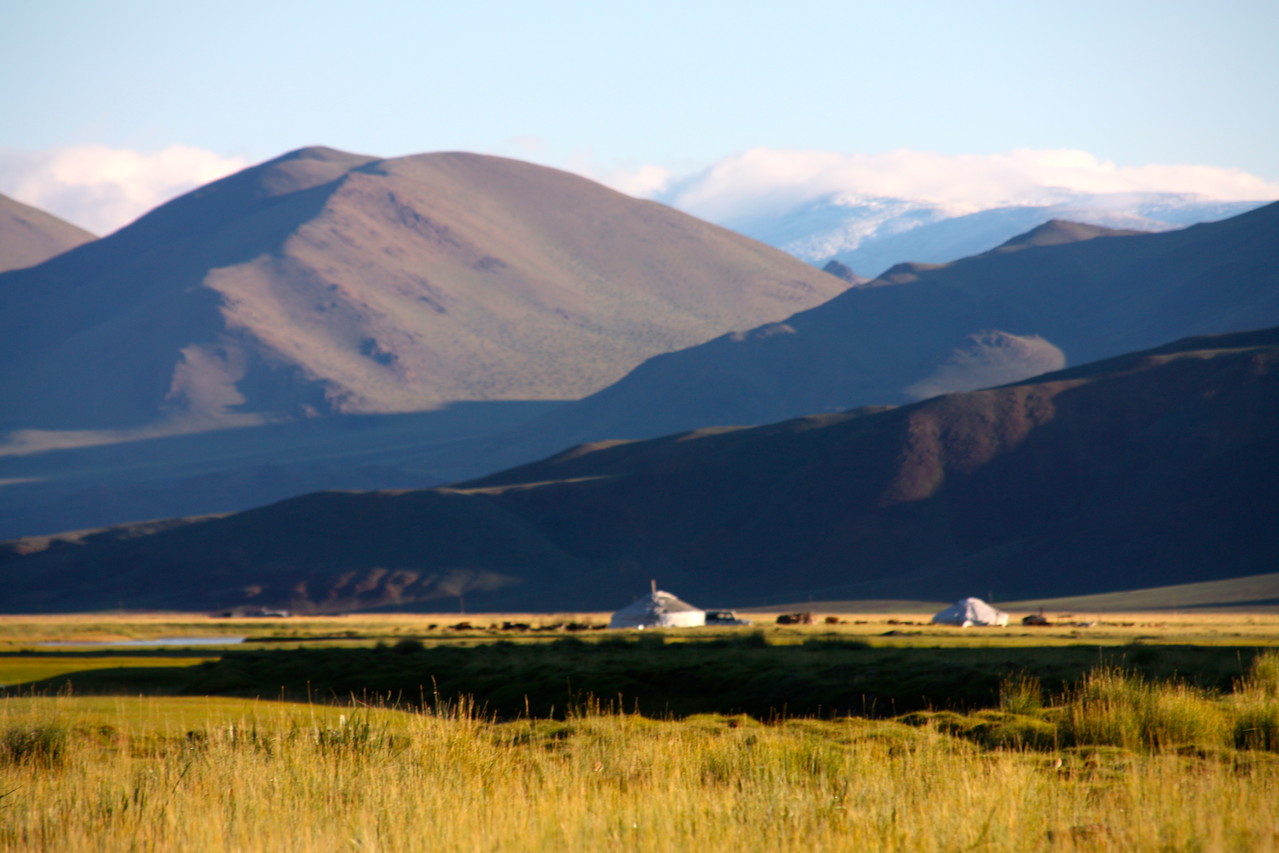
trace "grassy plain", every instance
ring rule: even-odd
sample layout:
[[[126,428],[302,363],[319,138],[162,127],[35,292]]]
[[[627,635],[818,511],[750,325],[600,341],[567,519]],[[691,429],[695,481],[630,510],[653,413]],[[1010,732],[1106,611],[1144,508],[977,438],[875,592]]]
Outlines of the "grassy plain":
[[[61,670],[39,690],[12,688],[0,704],[0,850],[672,850],[1221,850],[1279,850],[1279,618],[1266,615],[1108,615],[1096,625],[985,631],[931,628],[919,614],[842,615],[843,624],[628,634],[605,631],[501,631],[504,620],[539,627],[592,618],[380,615],[288,620],[216,620],[181,616],[0,618],[0,683],[78,663],[67,691]],[[379,673],[425,680],[417,697],[330,692],[336,703],[282,701],[272,681],[295,670],[315,687],[348,677],[375,687]],[[670,698],[722,693],[735,681],[757,689],[800,697],[825,684],[825,708],[783,702],[760,714],[701,713]],[[829,695],[913,679],[942,686],[911,711],[880,707],[868,716],[836,713]],[[40,651],[39,641],[185,636],[253,637],[227,649]],[[628,672],[636,705],[564,681],[614,678]],[[466,698],[466,683],[530,695],[534,701],[482,702]],[[179,684],[228,687],[236,676],[247,696],[171,695]],[[536,706],[540,680],[574,700],[549,712]],[[984,679],[968,702],[946,702],[944,692]],[[650,694],[667,696],[665,711],[632,712]]]

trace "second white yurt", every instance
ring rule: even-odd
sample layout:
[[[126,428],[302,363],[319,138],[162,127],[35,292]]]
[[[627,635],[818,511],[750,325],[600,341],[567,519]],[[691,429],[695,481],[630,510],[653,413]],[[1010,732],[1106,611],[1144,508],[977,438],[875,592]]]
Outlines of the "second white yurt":
[[[1007,626],[1009,619],[1008,614],[995,608],[978,598],[965,598],[936,614],[931,621],[935,624],[952,625],[961,627],[980,626]]]
[[[654,590],[653,592],[614,613],[609,624],[609,628],[697,627],[705,625],[705,611],[686,603],[672,594],[661,590]]]

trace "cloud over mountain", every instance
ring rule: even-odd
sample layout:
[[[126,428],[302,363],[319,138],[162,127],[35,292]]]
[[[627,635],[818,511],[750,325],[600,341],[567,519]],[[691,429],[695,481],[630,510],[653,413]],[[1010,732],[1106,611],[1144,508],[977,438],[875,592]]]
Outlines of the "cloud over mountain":
[[[1149,192],[1194,194],[1217,200],[1246,201],[1279,198],[1279,183],[1238,170],[1204,165],[1154,164],[1124,167],[1085,151],[1020,149],[989,155],[950,155],[904,149],[878,154],[842,153],[826,151],[756,148],[724,158],[701,172],[673,181],[654,197],[694,215],[727,224],[786,211],[811,200],[833,194],[917,200],[948,208],[956,215],[1006,205],[1055,203],[1075,193],[1099,194]]]
[[[196,187],[225,176],[249,165],[244,160],[189,146],[173,145],[152,153],[95,145],[83,145],[39,151],[0,149],[0,192],[63,218],[98,234],[110,233],[157,206]]]

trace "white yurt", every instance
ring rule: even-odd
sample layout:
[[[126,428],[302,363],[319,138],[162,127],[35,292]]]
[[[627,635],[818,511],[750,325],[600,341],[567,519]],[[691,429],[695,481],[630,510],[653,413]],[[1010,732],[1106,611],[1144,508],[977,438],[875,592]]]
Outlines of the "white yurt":
[[[659,590],[654,591],[612,614],[609,626],[611,628],[692,627],[705,626],[705,611],[686,603],[671,593]]]
[[[1009,619],[1008,614],[995,608],[978,598],[969,597],[960,600],[953,605],[936,614],[931,621],[935,624],[952,625],[961,627],[980,626],[1007,626]]]

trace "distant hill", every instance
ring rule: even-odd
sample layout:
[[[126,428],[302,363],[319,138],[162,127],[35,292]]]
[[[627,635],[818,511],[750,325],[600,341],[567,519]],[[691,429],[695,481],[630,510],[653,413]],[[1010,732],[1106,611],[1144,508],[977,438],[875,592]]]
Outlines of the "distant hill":
[[[1026,248],[1075,243],[1100,237],[1135,236],[1148,232],[1116,229],[1090,224],[1058,219],[1052,219],[1022,234],[1017,235],[995,247],[992,253],[1003,253],[1021,250]]]
[[[651,202],[639,201],[564,172],[500,158],[461,153],[428,154],[387,160],[310,147],[240,172],[163,205],[122,230],[34,268],[0,275],[0,430],[19,431],[24,448],[94,442],[93,430],[133,430],[131,437],[338,414],[423,411],[459,401],[574,399],[609,384],[645,358],[817,305],[844,289],[844,283],[767,246]]]
[[[545,430],[580,441],[654,436],[709,424],[760,424],[800,415],[874,404],[899,404],[937,394],[991,386],[1189,336],[1279,324],[1279,202],[1226,220],[1158,234],[1135,235],[1055,220],[980,255],[947,264],[899,264],[874,281],[784,320],[650,359],[613,386],[548,416]],[[537,435],[537,428],[528,428],[524,440]]]
[[[999,600],[1044,598],[1232,578],[1269,572],[1279,552],[1279,328],[1180,342],[990,390],[946,395],[912,405],[819,415],[756,428],[712,429],[639,442],[602,442],[476,481],[428,491],[314,494],[221,518],[170,522],[11,542],[0,549],[0,586],[6,611],[148,607],[209,608],[256,602],[329,609],[376,606],[470,607],[477,610],[610,609],[644,591],[651,577],[692,600],[744,605],[783,601],[854,599],[946,600],[992,591]]]
[[[57,217],[0,194],[0,272],[33,266],[71,249],[95,239],[95,235]]]
[[[1219,580],[1119,591],[1093,595],[1002,603],[1006,609],[1072,611],[1083,614],[1107,612],[1174,611],[1212,611],[1279,612],[1279,572]]]
[[[831,260],[822,267],[823,271],[826,272],[852,284],[866,284],[870,279],[859,275],[849,267],[837,260]]]

